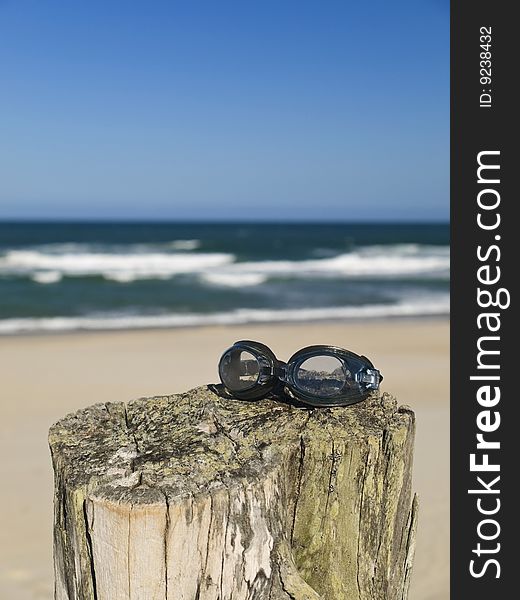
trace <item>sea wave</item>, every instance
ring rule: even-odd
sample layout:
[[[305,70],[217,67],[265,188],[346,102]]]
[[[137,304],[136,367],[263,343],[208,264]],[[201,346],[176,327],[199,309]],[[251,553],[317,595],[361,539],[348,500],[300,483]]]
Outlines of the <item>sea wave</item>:
[[[390,246],[366,246],[331,257],[299,260],[266,260],[238,262],[234,254],[221,252],[207,253],[187,251],[197,247],[198,240],[178,240],[170,244],[176,244],[177,251],[159,251],[134,247],[126,252],[90,251],[82,245],[74,249],[69,245],[62,246],[60,253],[57,249],[21,249],[7,251],[0,259],[0,276],[29,276],[38,283],[55,283],[64,277],[100,276],[116,282],[126,283],[141,279],[168,279],[181,274],[195,274],[205,284],[239,288],[238,287],[259,285],[271,278],[339,278],[343,279],[382,278],[400,278],[449,279],[450,261],[449,247],[412,244],[402,244]]]
[[[168,245],[172,248],[176,250],[182,250],[189,251],[198,249],[201,245],[200,240],[194,239],[188,239],[184,240],[176,240],[169,243]]]
[[[289,260],[234,262],[212,271],[211,275],[201,274],[201,279],[207,282],[238,287],[242,277],[243,285],[257,285],[270,278],[278,277],[291,278],[344,278],[349,279],[376,278],[419,278],[430,279],[434,278],[448,280],[450,271],[450,255],[448,247],[424,246],[408,244],[391,246],[370,246],[332,257],[297,261]]]
[[[435,297],[404,300],[395,304],[368,304],[360,306],[347,306],[277,310],[273,309],[236,309],[231,311],[208,314],[193,313],[189,314],[134,315],[122,314],[89,315],[74,317],[14,318],[0,320],[0,335],[45,332],[61,332],[87,330],[107,330],[173,328],[213,325],[233,325],[253,323],[267,323],[320,321],[400,317],[413,317],[443,315],[449,314],[449,294],[439,294]]]
[[[24,246],[22,250],[29,250],[53,255],[66,254],[91,253],[106,253],[127,254],[146,253],[171,250],[184,251],[191,251],[199,249],[203,243],[198,239],[175,239],[170,241],[160,242],[144,242],[128,243],[106,242],[51,242]],[[6,248],[6,250],[11,250],[14,248]]]
[[[11,250],[0,258],[0,274],[6,275],[13,274],[33,277],[37,276],[36,281],[42,283],[47,274],[47,281],[50,273],[58,274],[63,277],[86,276],[100,276],[120,282],[127,282],[139,279],[168,278],[179,274],[196,273],[231,263],[234,259],[233,254],[217,253],[162,253],[154,252],[125,254],[81,252],[57,254],[32,250]]]

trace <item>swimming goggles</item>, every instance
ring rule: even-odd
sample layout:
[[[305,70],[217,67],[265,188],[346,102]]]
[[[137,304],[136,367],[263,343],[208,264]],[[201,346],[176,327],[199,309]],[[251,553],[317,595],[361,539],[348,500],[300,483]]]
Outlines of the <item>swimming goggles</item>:
[[[378,389],[383,377],[368,358],[338,347],[325,345],[317,345],[305,347],[294,354],[287,363],[280,361],[268,347],[258,342],[243,340],[237,342],[222,355],[218,368],[221,381],[228,392],[236,398],[246,400],[258,400],[269,395],[280,396],[284,395],[313,407],[329,407],[350,405],[365,399],[371,392]]]

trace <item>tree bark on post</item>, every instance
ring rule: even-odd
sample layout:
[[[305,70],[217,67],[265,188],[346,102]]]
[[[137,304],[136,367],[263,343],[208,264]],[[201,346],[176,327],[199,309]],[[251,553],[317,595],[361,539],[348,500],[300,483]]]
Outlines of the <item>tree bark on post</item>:
[[[272,400],[245,402],[223,397],[205,386],[184,394],[140,399],[129,403],[97,404],[64,418],[51,428],[49,437],[55,475],[54,557],[55,561],[55,600],[406,600],[414,551],[417,502],[410,489],[415,425],[413,412],[385,393],[345,408],[306,410]]]

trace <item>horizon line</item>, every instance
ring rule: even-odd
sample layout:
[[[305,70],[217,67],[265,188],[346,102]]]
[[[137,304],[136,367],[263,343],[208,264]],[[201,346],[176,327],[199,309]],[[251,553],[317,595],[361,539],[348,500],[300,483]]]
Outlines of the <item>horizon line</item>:
[[[333,220],[319,219],[260,219],[256,220],[222,219],[196,219],[192,218],[172,219],[106,218],[38,218],[14,217],[6,218],[0,217],[0,224],[127,224],[131,225],[148,224],[172,224],[227,225],[231,224],[248,225],[269,225],[284,224],[299,225],[312,224],[335,225],[368,225],[415,224],[450,225],[450,219],[381,219],[377,220],[357,219],[349,220],[337,219]]]

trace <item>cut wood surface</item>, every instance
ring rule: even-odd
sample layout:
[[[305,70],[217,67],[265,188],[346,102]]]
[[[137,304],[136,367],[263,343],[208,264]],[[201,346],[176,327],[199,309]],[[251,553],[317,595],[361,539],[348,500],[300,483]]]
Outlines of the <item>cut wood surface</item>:
[[[204,386],[179,395],[139,399],[129,403],[97,404],[66,417],[52,427],[49,436],[55,476],[55,522],[54,531],[55,599],[62,600],[406,600],[414,550],[417,502],[410,489],[415,425],[413,412],[385,393],[349,407],[308,410],[273,400],[247,402],[226,398]]]

